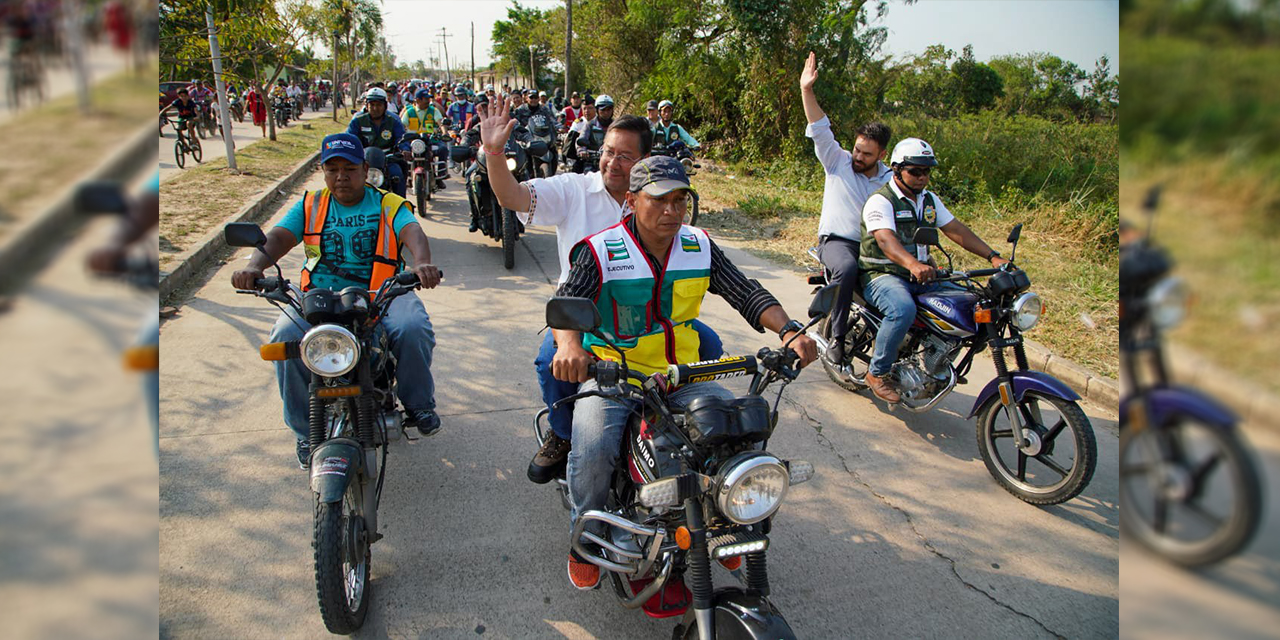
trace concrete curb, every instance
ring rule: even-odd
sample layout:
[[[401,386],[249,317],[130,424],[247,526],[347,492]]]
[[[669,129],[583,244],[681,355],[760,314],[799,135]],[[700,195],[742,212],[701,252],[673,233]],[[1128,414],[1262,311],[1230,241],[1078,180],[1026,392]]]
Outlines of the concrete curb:
[[[1025,348],[1031,369],[1043,371],[1061,380],[1082,396],[1104,407],[1115,409],[1119,401],[1119,385],[1117,381],[1098,374],[1066,358],[1053,353],[1042,344],[1024,338]]]
[[[297,165],[283,178],[257,195],[250,204],[212,229],[192,248],[182,254],[177,265],[170,271],[161,273],[159,284],[159,299],[163,301],[184,285],[205,266],[207,262],[227,247],[223,234],[223,227],[226,223],[250,221],[256,221],[273,203],[278,195],[291,189],[312,171],[321,153],[317,151]]]
[[[8,290],[19,286],[44,266],[65,238],[72,237],[89,218],[77,214],[75,207],[76,188],[71,188],[47,209],[20,223],[13,233],[0,243],[0,290]],[[134,177],[150,162],[153,168],[156,162],[155,123],[151,122],[137,131],[126,143],[82,179],[86,181],[115,181],[122,182]]]

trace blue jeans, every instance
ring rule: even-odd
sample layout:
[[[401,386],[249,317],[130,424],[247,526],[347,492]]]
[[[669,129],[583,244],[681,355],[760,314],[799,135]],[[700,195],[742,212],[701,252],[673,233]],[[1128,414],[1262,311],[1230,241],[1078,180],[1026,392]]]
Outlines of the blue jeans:
[[[572,448],[568,457],[567,476],[571,505],[571,526],[581,514],[587,511],[604,509],[614,468],[618,462],[625,429],[630,413],[641,405],[633,400],[615,401],[597,397],[588,397],[577,401],[573,418]],[[713,382],[699,382],[682,387],[668,397],[675,407],[683,407],[696,398],[713,396],[732,401],[734,394]],[[604,523],[594,522],[587,529],[603,535]],[[582,384],[583,391],[597,388],[596,382],[592,380]]]
[[[578,383],[570,383],[557,380],[553,377],[551,364],[556,352],[552,330],[547,330],[537,356],[534,362],[539,381],[543,399],[549,410],[556,401],[578,392]],[[699,320],[693,320],[692,325],[699,335],[700,345],[699,356],[700,360],[712,360],[721,358],[724,354],[722,341],[712,329]],[[553,432],[562,439],[570,439],[572,430],[573,404],[568,404],[552,411],[548,417]]]
[[[388,333],[391,349],[397,360],[397,379],[398,395],[406,412],[433,410],[435,406],[433,378],[430,369],[435,340],[432,324],[421,300],[414,295],[408,294],[394,300],[379,325]],[[284,421],[300,441],[309,438],[309,384],[313,375],[298,358],[275,362],[277,379],[284,407]],[[290,308],[278,318],[269,338],[270,342],[296,341],[301,339],[309,325]]]
[[[896,359],[900,345],[914,322],[916,311],[915,295],[955,287],[947,283],[935,283],[923,284],[913,283],[894,275],[881,275],[868,282],[864,290],[864,297],[879,309],[884,316],[876,336],[873,356],[869,365],[869,372],[878,377],[887,375]]]

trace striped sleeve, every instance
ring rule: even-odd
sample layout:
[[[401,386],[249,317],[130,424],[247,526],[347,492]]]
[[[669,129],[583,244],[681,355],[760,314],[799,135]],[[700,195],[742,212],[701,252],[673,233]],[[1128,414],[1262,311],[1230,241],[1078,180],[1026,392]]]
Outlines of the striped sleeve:
[[[709,291],[724,298],[757,332],[764,333],[764,329],[760,322],[761,315],[767,308],[780,304],[775,297],[764,288],[757,280],[749,279],[726,257],[715,242],[711,240],[711,279]]]
[[[583,241],[576,245],[571,253],[570,270],[567,280],[560,286],[557,292],[557,296],[580,297],[596,300],[599,295],[601,287],[600,273],[593,254],[589,246]]]

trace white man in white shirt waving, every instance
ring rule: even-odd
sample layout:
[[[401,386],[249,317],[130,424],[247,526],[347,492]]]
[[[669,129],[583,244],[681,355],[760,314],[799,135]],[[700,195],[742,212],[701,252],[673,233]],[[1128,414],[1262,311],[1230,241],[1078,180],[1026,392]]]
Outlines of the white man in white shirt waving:
[[[846,151],[835,139],[829,119],[818,104],[814,89],[817,78],[817,64],[815,54],[810,52],[800,82],[803,105],[808,123],[805,134],[814,141],[815,152],[824,169],[825,181],[819,231],[819,258],[830,271],[832,282],[839,284],[835,305],[830,316],[830,346],[824,356],[831,365],[847,373],[844,351],[850,305],[856,288],[861,288],[857,275],[858,271],[862,212],[868,197],[887,183],[891,176],[890,168],[883,164],[891,136],[890,127],[881,123],[868,123],[858,129],[852,152]]]
[[[863,212],[860,266],[865,298],[879,309],[884,317],[876,337],[873,356],[865,379],[867,386],[880,398],[891,403],[900,402],[900,396],[884,379],[896,359],[899,347],[916,316],[915,296],[949,283],[929,283],[937,273],[930,263],[928,246],[914,244],[913,237],[918,228],[934,227],[968,251],[991,262],[993,268],[1008,262],[948,211],[939,197],[926,189],[931,172],[938,162],[931,145],[918,138],[906,138],[895,145],[891,156],[892,180],[868,198]]]

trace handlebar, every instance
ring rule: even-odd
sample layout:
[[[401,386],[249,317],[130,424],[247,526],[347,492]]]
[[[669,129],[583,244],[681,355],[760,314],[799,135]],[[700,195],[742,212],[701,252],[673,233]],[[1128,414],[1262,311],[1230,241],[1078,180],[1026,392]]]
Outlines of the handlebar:
[[[669,365],[667,372],[668,379],[673,386],[698,382],[723,379],[757,373],[764,369],[754,356],[736,356],[718,360],[678,365]]]

